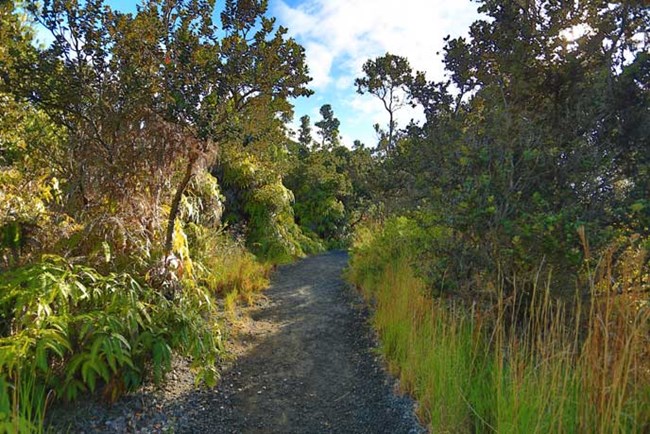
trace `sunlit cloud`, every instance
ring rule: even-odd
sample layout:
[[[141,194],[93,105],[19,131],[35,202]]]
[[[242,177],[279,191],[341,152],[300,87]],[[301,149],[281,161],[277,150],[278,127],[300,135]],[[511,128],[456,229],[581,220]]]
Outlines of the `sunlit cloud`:
[[[390,52],[407,57],[415,69],[426,71],[439,78],[442,74],[441,57],[435,54],[443,48],[443,37],[449,34],[456,35],[465,33],[476,16],[476,4],[467,1],[395,0],[308,0],[292,6],[281,0],[277,0],[273,5],[273,11],[288,28],[290,33],[307,46],[309,64],[312,72],[338,74],[332,63],[333,58],[339,71],[358,75],[365,60]],[[330,82],[319,77],[318,83],[314,84],[315,89],[326,87]],[[310,44],[316,44],[319,49],[310,48]],[[322,56],[325,51],[329,56]]]
[[[273,0],[271,4],[271,12],[305,48],[310,74],[313,78],[311,87],[328,102],[332,104],[336,114],[341,118],[343,137],[355,137],[371,143],[376,138],[372,127],[374,123],[385,124],[387,119],[380,102],[369,95],[359,95],[355,93],[354,78],[362,76],[362,66],[366,60],[380,56],[388,52],[407,57],[414,70],[424,71],[430,79],[443,79],[444,73],[441,53],[444,43],[443,38],[448,35],[457,36],[466,35],[470,25],[478,16],[476,11],[477,5],[469,0],[443,1],[439,0],[307,0]],[[403,125],[412,118],[422,118],[417,111],[405,108],[398,115],[398,121]],[[320,104],[317,100],[311,99],[309,103]],[[313,112],[305,107],[303,112]]]

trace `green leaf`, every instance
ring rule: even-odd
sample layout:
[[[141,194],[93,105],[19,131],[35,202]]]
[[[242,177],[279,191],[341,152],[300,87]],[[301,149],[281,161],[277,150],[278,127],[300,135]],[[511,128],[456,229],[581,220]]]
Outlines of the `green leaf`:
[[[111,259],[111,252],[110,245],[105,241],[102,242],[102,247],[104,256],[104,260],[106,263],[110,263]]]

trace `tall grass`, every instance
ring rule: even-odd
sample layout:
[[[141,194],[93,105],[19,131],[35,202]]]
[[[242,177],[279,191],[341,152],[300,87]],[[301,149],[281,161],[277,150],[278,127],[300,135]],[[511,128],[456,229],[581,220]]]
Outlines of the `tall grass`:
[[[650,383],[648,352],[650,313],[647,305],[624,296],[609,296],[594,291],[589,300],[558,301],[551,298],[548,284],[538,283],[532,294],[501,293],[503,286],[496,282],[495,303],[478,303],[470,305],[449,299],[432,298],[421,279],[414,274],[407,248],[391,253],[391,246],[399,243],[377,239],[354,251],[349,277],[375,305],[373,322],[381,337],[381,348],[392,371],[398,375],[404,388],[417,399],[419,416],[433,432],[560,433],[564,432],[637,433],[650,431]]]
[[[44,432],[44,428],[42,422],[44,419],[49,398],[53,395],[48,393],[45,387],[36,381],[36,375],[27,375],[12,384],[0,376],[0,433],[25,433],[34,434]]]
[[[227,297],[230,304],[238,300],[251,304],[259,293],[269,285],[269,276],[274,264],[267,262],[261,262],[251,253],[247,250],[242,241],[238,241],[226,234],[222,234],[198,225],[189,225],[188,230],[188,236],[191,242],[191,256],[194,260],[196,269],[196,279],[199,284],[208,289],[215,295]]]

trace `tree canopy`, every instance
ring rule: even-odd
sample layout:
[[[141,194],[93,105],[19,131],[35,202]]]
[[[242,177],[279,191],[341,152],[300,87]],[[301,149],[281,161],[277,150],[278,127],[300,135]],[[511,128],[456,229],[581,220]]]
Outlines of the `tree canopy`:
[[[457,283],[473,271],[500,268],[518,272],[544,264],[564,270],[576,270],[593,252],[606,247],[619,234],[648,234],[648,184],[647,167],[650,155],[648,123],[648,39],[643,37],[650,15],[640,2],[566,4],[551,1],[519,2],[482,1],[479,10],[488,16],[471,25],[469,37],[448,38],[443,55],[450,80],[430,83],[421,72],[407,83],[409,101],[423,108],[427,122],[406,127],[398,152],[382,164],[391,198],[386,202],[395,209],[418,210],[424,225],[438,224],[452,229],[453,241],[443,245],[431,244],[430,254],[445,259],[437,273],[456,276],[450,280]],[[371,89],[372,77],[377,76],[375,87],[385,82],[377,71],[379,59],[366,63],[366,77],[357,81],[360,90]],[[557,274],[557,280],[571,279],[572,271]],[[585,233],[592,251],[585,250]]]

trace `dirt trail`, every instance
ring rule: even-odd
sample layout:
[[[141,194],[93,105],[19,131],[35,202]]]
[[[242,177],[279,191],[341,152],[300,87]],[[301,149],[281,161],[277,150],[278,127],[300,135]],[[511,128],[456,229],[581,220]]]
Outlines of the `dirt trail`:
[[[273,274],[271,287],[265,292],[266,298],[247,314],[235,330],[234,348],[237,358],[224,372],[218,386],[212,389],[196,389],[186,360],[175,357],[173,368],[160,388],[150,385],[108,407],[95,397],[61,406],[50,413],[51,431],[65,433],[260,433],[418,433],[425,432],[415,419],[412,400],[394,395],[395,383],[384,371],[378,359],[364,304],[357,293],[346,285],[340,276],[349,258],[342,252],[331,252],[281,267]]]
[[[191,433],[254,433],[258,432],[299,433],[331,432],[344,433],[423,433],[413,414],[413,403],[407,398],[394,395],[394,382],[385,374],[375,355],[373,342],[361,299],[342,280],[341,273],[348,260],[344,252],[331,252],[282,267],[274,274],[271,287],[266,293],[269,302],[252,313],[253,320],[260,325],[258,333],[252,332],[250,349],[225,372],[217,388],[194,395],[191,405],[185,405],[186,413],[177,421],[176,432]]]

